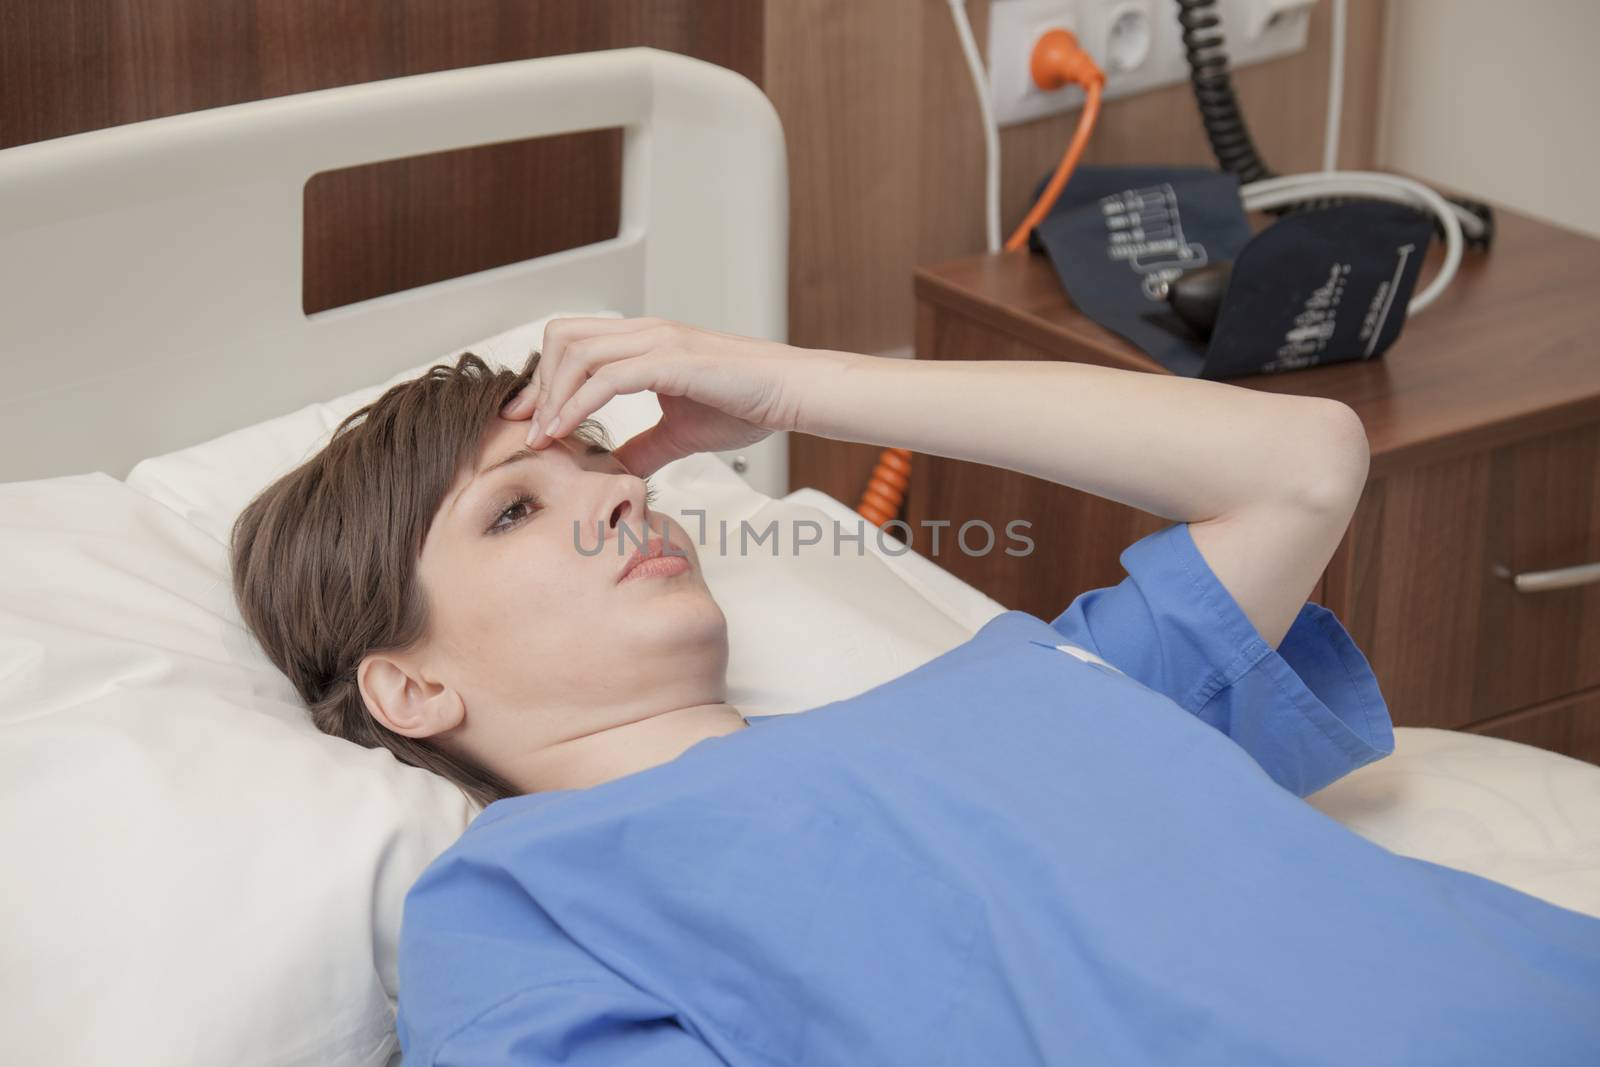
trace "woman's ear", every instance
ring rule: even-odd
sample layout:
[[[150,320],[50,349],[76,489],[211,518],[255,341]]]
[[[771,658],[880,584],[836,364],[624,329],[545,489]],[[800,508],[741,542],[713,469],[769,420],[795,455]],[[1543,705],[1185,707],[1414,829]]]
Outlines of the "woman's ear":
[[[357,683],[368,711],[380,724],[395,733],[416,739],[426,739],[452,730],[464,723],[465,711],[460,694],[443,684],[425,679],[415,662],[390,654],[373,654],[364,658],[357,670]]]

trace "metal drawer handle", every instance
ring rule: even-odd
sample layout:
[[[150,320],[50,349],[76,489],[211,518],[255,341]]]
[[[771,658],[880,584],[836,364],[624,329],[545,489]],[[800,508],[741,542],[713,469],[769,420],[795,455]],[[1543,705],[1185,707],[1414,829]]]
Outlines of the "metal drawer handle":
[[[1596,562],[1555,569],[1514,574],[1502,565],[1494,565],[1493,572],[1499,577],[1511,579],[1517,591],[1531,593],[1576,587],[1600,582],[1600,562]]]

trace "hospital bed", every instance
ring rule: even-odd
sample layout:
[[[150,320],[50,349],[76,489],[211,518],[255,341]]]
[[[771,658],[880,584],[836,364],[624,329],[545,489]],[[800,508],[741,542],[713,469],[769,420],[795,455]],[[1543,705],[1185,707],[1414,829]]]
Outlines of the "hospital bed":
[[[519,366],[554,313],[652,314],[768,339],[785,337],[787,204],[784,138],[774,110],[755,86],[727,70],[650,49],[631,49],[436,73],[200,112],[0,151],[0,641],[0,805],[1,1021],[14,1062],[378,1065],[394,1061],[395,944],[405,888],[475,813],[455,787],[389,757],[316,733],[286,683],[253,644],[232,606],[224,546],[231,518],[267,482],[316,450],[342,416],[383,388],[465,348]],[[703,508],[712,537],[699,550],[731,629],[730,700],[751,712],[796,712],[886,681],[962,641],[1003,607],[889,538],[835,552],[829,538],[795,555],[737,551],[739,524],[856,523],[851,510],[812,489],[788,492],[782,435],[736,455],[687,457],[656,478],[664,509]],[[301,311],[302,186],[319,171],[451,149],[612,126],[625,131],[620,229],[606,241],[308,316]],[[1439,731],[1398,729],[1396,754],[1311,798],[1321,810],[1388,848],[1483,874],[1568,907],[1600,915],[1600,768],[1511,742]],[[619,442],[660,413],[647,394],[615,399],[599,416]]]

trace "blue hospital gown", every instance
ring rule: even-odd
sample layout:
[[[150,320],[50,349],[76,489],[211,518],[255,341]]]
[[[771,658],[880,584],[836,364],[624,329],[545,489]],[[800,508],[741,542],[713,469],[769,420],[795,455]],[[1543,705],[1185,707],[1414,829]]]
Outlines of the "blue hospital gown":
[[[1592,1064],[1600,1062],[1600,922],[1467,873],[1396,855],[1358,837],[1299,798],[1393,749],[1391,721],[1369,665],[1334,614],[1308,602],[1276,651],[1266,644],[1177,523],[1126,548],[1122,583],[1082,594],[1052,623],[1015,610],[995,617],[969,640],[899,678],[854,697],[793,715],[754,717],[749,728],[695,744],[674,761],[588,789],[524,795],[491,804],[411,888],[401,929],[398,1033],[407,1064],[739,1065],[1328,1064]]]

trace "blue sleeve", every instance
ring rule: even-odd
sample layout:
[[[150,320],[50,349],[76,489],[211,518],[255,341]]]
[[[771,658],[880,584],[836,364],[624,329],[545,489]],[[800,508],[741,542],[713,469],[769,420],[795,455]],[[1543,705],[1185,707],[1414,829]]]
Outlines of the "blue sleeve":
[[[1070,642],[1091,650],[1135,680],[1167,696],[1241,745],[1278,784],[1303,797],[1353,770],[1394,751],[1391,715],[1367,660],[1332,611],[1307,601],[1275,651],[1263,638],[1200,553],[1185,522],[1146,535],[1119,555],[1128,576],[1118,585],[1084,592],[1050,624]]]
[[[426,1062],[431,1067],[484,1067],[508,1064],[530,1067],[559,1064],[571,1067],[713,1067],[724,1063],[712,1050],[677,1024],[668,1007],[613,975],[596,976],[545,983],[511,994],[446,1036]]]
[[[683,1023],[673,1006],[641,989],[576,944],[529,895],[513,871],[494,857],[507,849],[503,842],[477,840],[475,827],[431,865],[406,894],[399,949],[399,1008],[395,1024],[406,1067],[475,1067],[504,1064],[585,1067],[710,1067],[723,1061]]]

